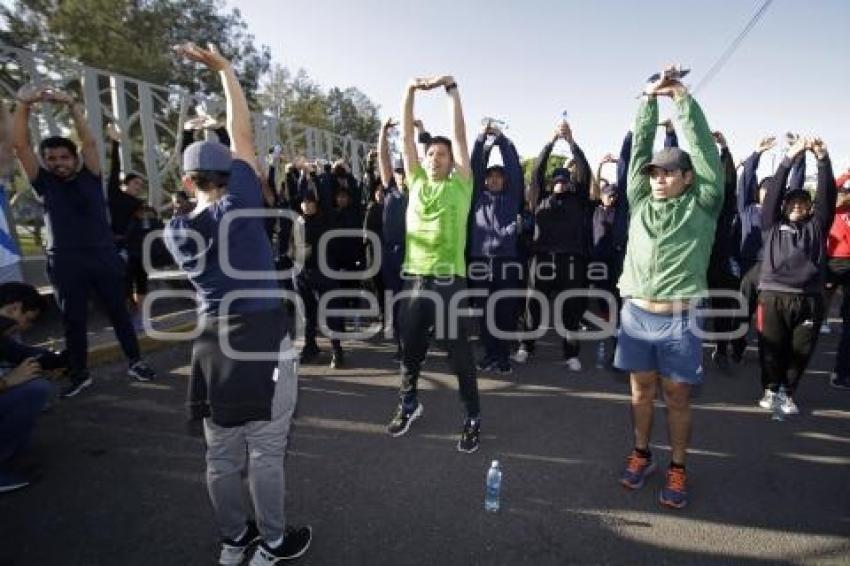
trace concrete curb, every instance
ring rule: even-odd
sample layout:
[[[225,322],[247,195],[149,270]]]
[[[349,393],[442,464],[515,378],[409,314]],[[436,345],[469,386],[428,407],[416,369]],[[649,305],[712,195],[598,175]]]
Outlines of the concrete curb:
[[[124,355],[120,345],[117,340],[91,347],[88,352],[88,363],[89,367],[93,367],[110,363],[123,359]],[[168,346],[183,342],[180,340],[163,340],[155,339],[145,334],[138,336],[140,351],[144,353],[160,350]],[[162,332],[179,333],[190,331],[196,327],[197,322],[189,322],[173,326]]]

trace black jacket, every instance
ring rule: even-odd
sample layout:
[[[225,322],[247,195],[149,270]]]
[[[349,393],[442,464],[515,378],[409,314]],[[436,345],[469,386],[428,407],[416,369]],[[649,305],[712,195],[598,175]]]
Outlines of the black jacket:
[[[591,175],[589,163],[579,146],[574,142],[570,145],[576,166],[571,178],[574,191],[560,193],[548,192],[536,206],[535,217],[534,251],[538,253],[563,253],[585,257],[589,256],[593,209],[589,196]],[[546,183],[545,176],[546,165],[555,142],[549,142],[543,148],[535,164],[532,180],[532,203],[541,194]]]
[[[722,273],[731,274],[731,260],[738,257],[738,243],[741,238],[735,236],[733,228],[737,214],[737,202],[736,198],[737,176],[734,161],[728,148],[723,148],[721,152],[721,162],[723,166],[725,176],[724,187],[724,203],[717,221],[715,236],[708,268],[709,275]]]
[[[813,212],[807,219],[801,222],[789,222],[783,215],[784,188],[792,165],[786,158],[776,171],[770,184],[762,206],[762,224],[764,251],[759,290],[804,294],[818,294],[822,292],[824,271],[827,259],[825,246],[834,215],[836,196],[835,181],[829,157],[818,161],[817,188]]]

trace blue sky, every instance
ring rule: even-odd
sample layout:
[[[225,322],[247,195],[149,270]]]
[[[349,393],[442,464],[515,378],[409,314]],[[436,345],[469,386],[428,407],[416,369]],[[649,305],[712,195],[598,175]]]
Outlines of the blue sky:
[[[548,137],[561,110],[567,109],[576,138],[593,163],[607,151],[616,152],[635,114],[637,94],[647,76],[669,62],[680,62],[692,68],[691,84],[696,84],[761,4],[761,0],[653,0],[634,2],[607,0],[587,1],[430,0],[426,2],[307,0],[244,0],[228,3],[238,7],[258,41],[271,47],[274,60],[294,69],[302,67],[323,86],[357,86],[381,106],[382,115],[397,115],[404,84],[411,76],[450,73],[459,84],[470,130],[486,115],[507,119],[511,136],[524,156],[535,155]],[[713,128],[725,131],[736,159],[746,157],[763,134],[796,131],[821,135],[827,142],[838,170],[850,166],[850,42],[847,38],[850,2],[844,0],[776,0],[719,75],[697,95]],[[445,98],[439,90],[417,99],[417,113],[433,132],[447,131],[448,123]],[[662,104],[662,116],[673,115],[669,103]]]

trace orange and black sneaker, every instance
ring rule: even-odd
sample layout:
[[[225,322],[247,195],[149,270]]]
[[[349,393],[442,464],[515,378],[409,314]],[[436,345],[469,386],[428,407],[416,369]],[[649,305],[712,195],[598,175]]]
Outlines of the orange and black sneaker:
[[[637,450],[633,450],[627,460],[627,465],[620,478],[620,483],[625,487],[631,489],[637,489],[642,487],[645,477],[655,470],[655,464],[651,458],[641,455]]]
[[[688,501],[688,495],[686,487],[686,476],[685,469],[671,466],[667,472],[666,485],[662,488],[659,499],[660,503],[665,506],[673,508],[680,509],[686,506]]]

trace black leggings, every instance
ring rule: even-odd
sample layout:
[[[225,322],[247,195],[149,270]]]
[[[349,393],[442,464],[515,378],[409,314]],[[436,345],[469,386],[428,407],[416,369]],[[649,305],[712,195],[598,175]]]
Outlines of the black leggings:
[[[141,257],[136,257],[130,256],[127,261],[126,278],[126,295],[128,299],[132,299],[134,292],[138,295],[146,295],[148,291],[148,275],[144,268],[143,262]]]
[[[477,417],[480,412],[478,387],[472,349],[468,336],[468,319],[458,315],[457,308],[452,308],[452,298],[466,289],[465,280],[456,276],[449,283],[430,276],[412,276],[408,276],[403,290],[410,294],[401,299],[402,346],[403,350],[401,401],[407,410],[417,406],[418,381],[421,364],[425,357],[430,339],[429,327],[435,326],[435,335],[443,341],[449,353],[452,367],[458,378],[460,396],[469,417]],[[452,323],[457,322],[456,333],[451,332]],[[461,301],[459,307],[464,308],[468,301]]]
[[[816,346],[823,317],[823,299],[821,295],[807,295],[768,291],[762,291],[759,296],[758,305],[756,314],[762,365],[762,387],[776,391],[782,385],[791,396],[795,392]]]

